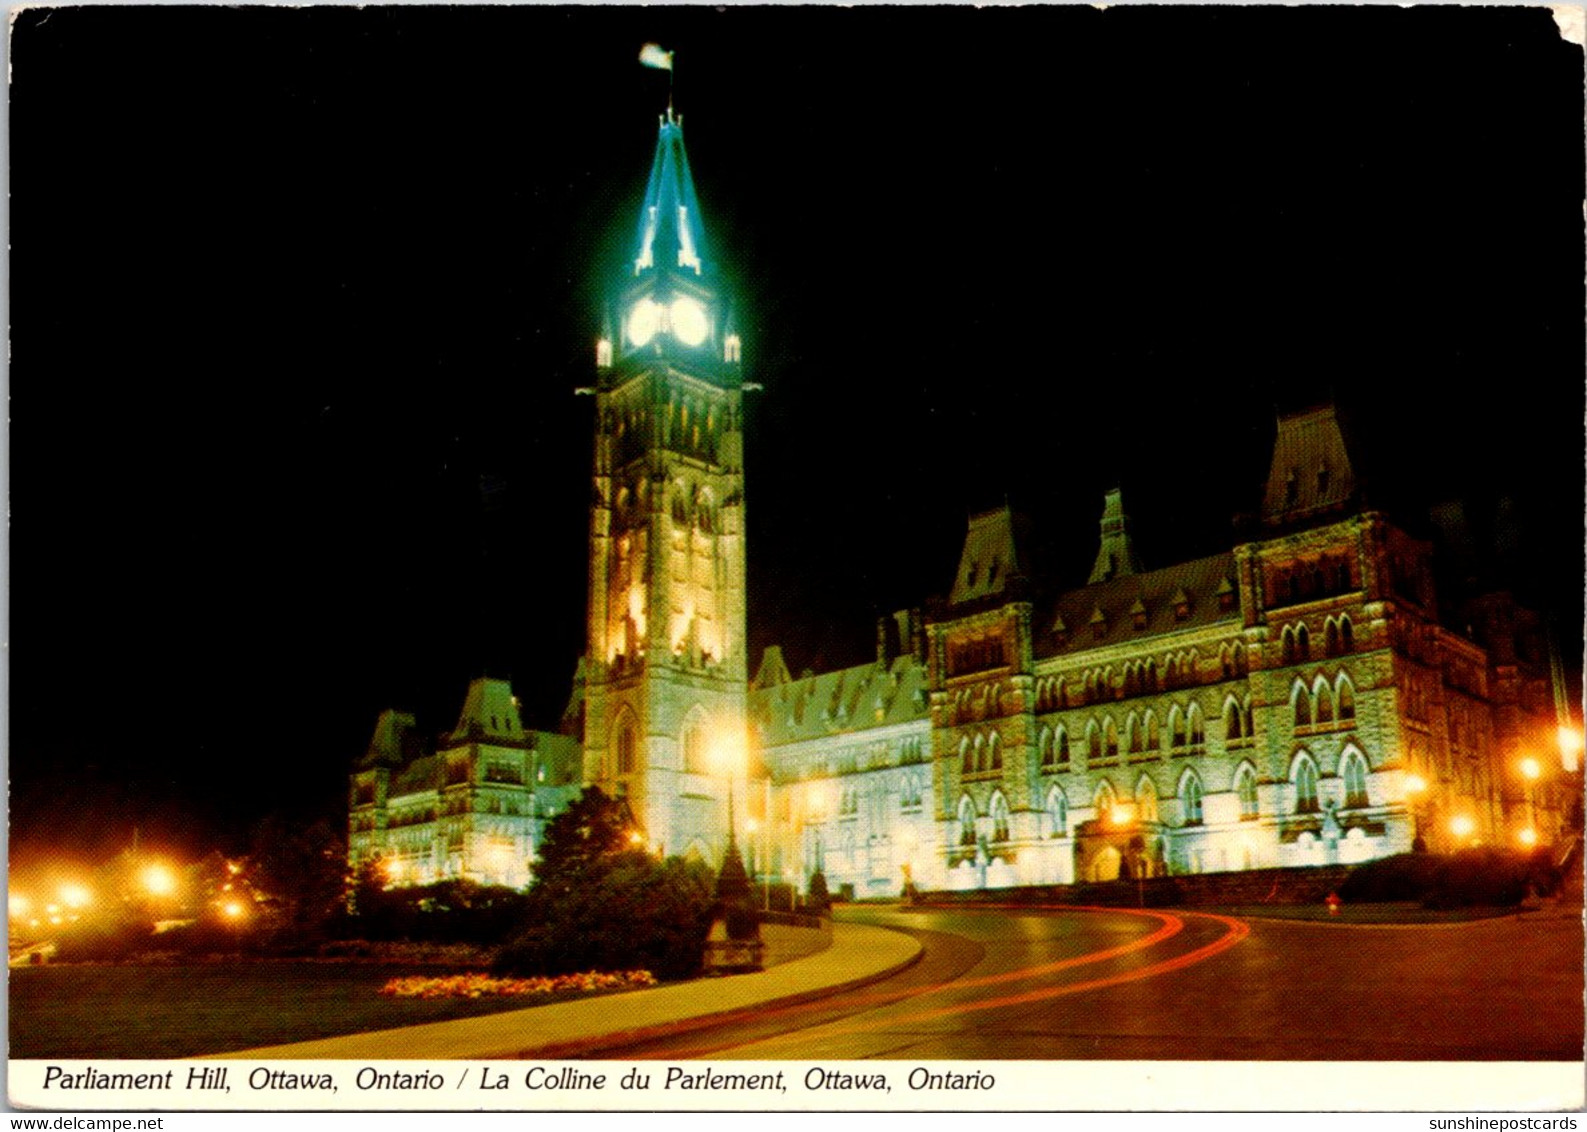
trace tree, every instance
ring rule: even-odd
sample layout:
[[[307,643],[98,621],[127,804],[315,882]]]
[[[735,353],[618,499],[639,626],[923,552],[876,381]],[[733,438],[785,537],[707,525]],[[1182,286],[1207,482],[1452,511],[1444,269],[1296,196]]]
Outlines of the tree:
[[[273,813],[257,824],[252,832],[246,868],[249,881],[266,900],[278,928],[304,934],[318,931],[344,908],[347,885],[346,843],[344,837],[323,819],[304,827]]]
[[[711,920],[713,900],[712,874],[705,866],[675,858],[662,861],[632,843],[633,822],[626,806],[593,787],[548,825],[520,933],[498,956],[497,970],[523,974],[557,974],[593,970],[645,969],[662,978],[684,977],[698,973]]]
[[[614,860],[626,852],[649,856],[634,845],[635,823],[626,804],[607,796],[599,787],[590,786],[562,813],[554,817],[546,827],[535,869],[535,888],[562,889],[585,880],[610,867]]]

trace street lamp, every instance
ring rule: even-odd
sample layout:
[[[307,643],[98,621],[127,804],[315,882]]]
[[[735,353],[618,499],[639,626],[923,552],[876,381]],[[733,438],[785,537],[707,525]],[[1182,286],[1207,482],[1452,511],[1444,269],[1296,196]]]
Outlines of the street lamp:
[[[1463,841],[1470,837],[1475,829],[1475,822],[1469,815],[1461,814],[1453,817],[1450,822],[1450,829],[1457,839]]]
[[[1412,851],[1425,851],[1427,847],[1422,834],[1423,819],[1422,814],[1422,801],[1428,789],[1428,783],[1420,774],[1410,773],[1403,779],[1403,791],[1406,803],[1412,818]]]
[[[736,905],[745,903],[750,890],[749,880],[736,843],[734,800],[734,777],[742,764],[744,747],[741,735],[729,730],[722,733],[715,744],[714,763],[726,773],[728,790],[728,840],[718,878],[717,897],[724,904]]]
[[[1526,793],[1528,813],[1528,827],[1525,832],[1531,833],[1532,837],[1530,841],[1524,841],[1528,846],[1536,843],[1536,816],[1535,793],[1536,784],[1542,773],[1542,766],[1536,758],[1526,757],[1521,760],[1519,768],[1526,782]]]
[[[176,888],[176,876],[168,867],[161,864],[151,864],[142,872],[142,880],[145,888],[151,895],[159,897],[172,895]]]

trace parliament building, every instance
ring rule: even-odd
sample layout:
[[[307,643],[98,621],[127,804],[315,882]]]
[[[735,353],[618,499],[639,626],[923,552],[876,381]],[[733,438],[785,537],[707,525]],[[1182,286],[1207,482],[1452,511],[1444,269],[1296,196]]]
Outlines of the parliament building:
[[[395,885],[458,878],[526,885],[545,822],[590,783],[628,802],[639,839],[657,852],[721,861],[732,827],[753,875],[805,885],[819,868],[832,889],[865,898],[918,889],[971,889],[1359,861],[1420,848],[1552,842],[1580,791],[1575,751],[1560,752],[1555,731],[1569,716],[1542,620],[1504,592],[1439,594],[1431,545],[1366,504],[1348,427],[1330,404],[1281,417],[1255,519],[1226,552],[1155,570],[1141,568],[1120,491],[1104,496],[1094,564],[1085,585],[1065,589],[1032,567],[1019,518],[1007,506],[970,517],[958,564],[943,563],[942,597],[881,620],[873,662],[794,678],[775,646],[751,664],[747,643],[743,360],[731,302],[709,262],[680,122],[668,109],[661,128],[626,271],[614,284],[595,358],[595,422],[586,652],[561,726],[528,730],[505,680],[474,680],[455,729],[431,740],[405,712],[385,711],[351,776],[349,854],[355,868],[379,858]]]

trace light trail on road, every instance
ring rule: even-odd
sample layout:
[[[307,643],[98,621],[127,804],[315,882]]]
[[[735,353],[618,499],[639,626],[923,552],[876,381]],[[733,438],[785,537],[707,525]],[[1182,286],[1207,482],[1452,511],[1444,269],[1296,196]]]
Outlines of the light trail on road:
[[[825,1037],[865,1033],[895,1026],[1020,1005],[1165,974],[1211,958],[1244,940],[1249,930],[1241,921],[1211,914],[1184,913],[1224,924],[1225,935],[1194,950],[1131,970],[1074,983],[1045,986],[988,999],[958,1003],[903,1015],[891,1014],[860,1022],[843,1023],[816,1017],[840,1007],[847,1019],[911,999],[942,993],[960,993],[996,986],[1048,978],[1063,972],[1114,960],[1160,947],[1185,930],[1183,916],[1160,911],[1069,905],[980,905],[976,910],[1011,912],[1047,917],[1054,913],[1135,917],[1157,921],[1156,929],[1135,940],[1056,960],[968,978],[955,978],[903,990],[866,992],[844,997],[838,1003],[825,999],[764,1011],[747,1011],[713,1020],[710,1029],[751,1021],[760,1025],[779,1020],[789,1023],[787,1032],[819,1025]],[[632,1055],[644,1059],[696,1058],[717,1054],[744,1044],[743,1038],[649,1051]],[[642,1040],[664,1039],[672,1033],[655,1033]]]

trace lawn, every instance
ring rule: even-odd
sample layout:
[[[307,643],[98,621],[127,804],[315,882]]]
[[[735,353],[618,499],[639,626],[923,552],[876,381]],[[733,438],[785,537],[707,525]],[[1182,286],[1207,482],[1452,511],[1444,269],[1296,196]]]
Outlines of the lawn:
[[[396,999],[379,996],[379,989],[393,976],[445,973],[417,968],[410,964],[267,961],[177,965],[50,965],[12,969],[9,973],[10,1058],[37,1059],[179,1058],[498,1012],[564,1000],[573,995],[463,999]]]

